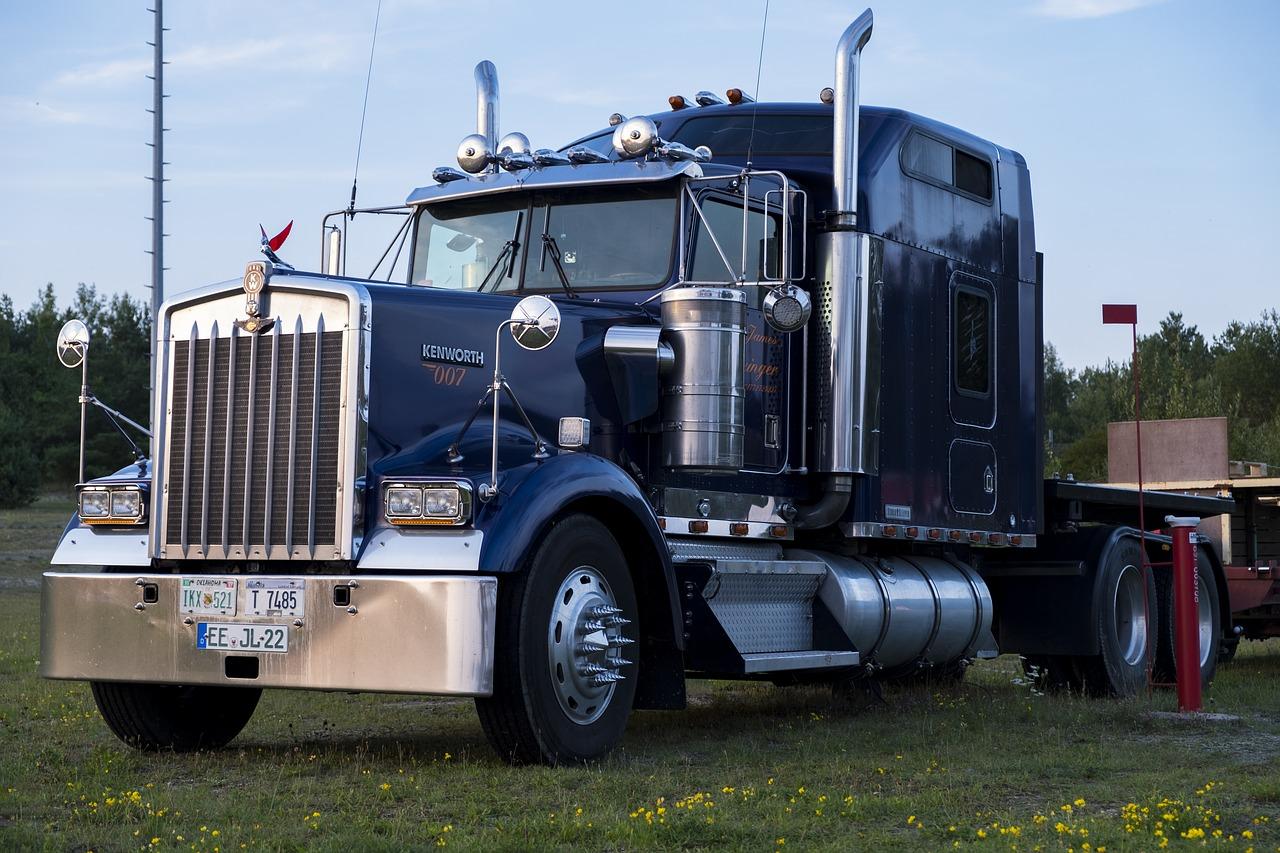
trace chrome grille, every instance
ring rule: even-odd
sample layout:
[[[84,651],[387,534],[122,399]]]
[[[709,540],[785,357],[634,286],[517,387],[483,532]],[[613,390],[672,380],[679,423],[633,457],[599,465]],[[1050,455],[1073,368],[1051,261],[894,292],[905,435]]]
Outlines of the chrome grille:
[[[323,314],[306,330],[302,318],[276,323],[266,334],[247,334],[228,322],[221,330],[215,320],[204,333],[194,322],[185,338],[177,328],[170,349],[166,491],[160,555],[167,558],[226,559],[327,559],[344,550],[340,542],[339,497],[342,487],[342,436],[345,331],[326,331]]]

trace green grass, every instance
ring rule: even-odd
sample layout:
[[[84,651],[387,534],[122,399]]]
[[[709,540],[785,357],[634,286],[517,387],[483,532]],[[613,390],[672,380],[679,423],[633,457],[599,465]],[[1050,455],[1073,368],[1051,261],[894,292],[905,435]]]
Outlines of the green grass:
[[[886,689],[884,700],[859,709],[833,701],[825,691],[751,684],[693,683],[689,711],[636,713],[621,750],[597,767],[509,769],[490,753],[468,701],[394,696],[268,692],[246,731],[224,751],[187,755],[146,755],[126,749],[106,731],[85,685],[37,678],[39,598],[36,586],[71,504],[47,499],[29,511],[0,514],[0,849],[97,850],[394,850],[443,846],[466,849],[849,849],[1152,850],[1161,844],[1279,850],[1280,840],[1280,643],[1246,644],[1208,693],[1207,709],[1239,714],[1238,722],[1214,723],[1153,719],[1146,712],[1175,708],[1169,692],[1126,703],[1034,694],[1017,682],[1018,660],[1009,656],[973,668],[963,685],[941,689]]]

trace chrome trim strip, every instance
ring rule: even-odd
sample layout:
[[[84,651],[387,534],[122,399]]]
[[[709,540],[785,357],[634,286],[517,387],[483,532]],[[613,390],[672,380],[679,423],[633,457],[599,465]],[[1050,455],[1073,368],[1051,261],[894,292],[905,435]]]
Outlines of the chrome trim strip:
[[[113,567],[149,567],[151,563],[146,532],[140,529],[118,529],[111,530],[89,526],[73,527],[64,534],[56,549],[50,562],[54,566]]]
[[[665,525],[664,530],[669,540],[679,537],[701,538],[720,537],[736,540],[764,539],[777,542],[786,542],[794,539],[794,530],[790,525],[786,525],[786,535],[781,537],[773,536],[772,529],[783,525],[767,522],[751,521],[743,522],[699,517],[695,518],[672,516],[659,516],[660,524]],[[708,529],[706,533],[692,533],[690,522],[706,522]],[[745,535],[735,535],[731,533],[731,524],[746,524],[748,529]]]
[[[297,397],[299,378],[300,345],[302,334],[302,319],[300,315],[296,321],[293,342],[293,351],[291,381],[290,414],[288,469],[287,500],[285,542],[286,553],[291,556],[293,552],[293,512],[295,504],[295,485],[296,473],[295,462],[298,402]]]
[[[846,538],[868,538],[923,542],[941,545],[963,545],[971,547],[994,548],[1033,548],[1037,546],[1037,534],[1030,534],[962,528],[947,528],[913,522],[842,522],[839,527]],[[971,542],[968,537],[970,533],[978,533],[985,537],[992,533],[998,533],[1003,537],[1003,541],[997,544]],[[929,539],[926,532],[930,529],[939,529],[942,535],[937,539]],[[897,532],[891,536],[883,532],[884,527],[896,528]],[[917,528],[917,534],[913,537],[906,535],[907,528]],[[951,540],[950,535],[953,531],[961,535],[960,540]],[[1010,537],[1022,537],[1018,544],[1011,543]]]
[[[860,654],[855,651],[801,650],[801,651],[742,654],[744,673],[748,674],[783,671],[855,667],[860,664]]]
[[[271,543],[271,531],[276,422],[277,417],[279,340],[280,324],[278,317],[272,327],[272,343],[267,450],[267,468],[265,480],[264,503],[264,543]]]
[[[226,423],[224,442],[224,469],[221,544],[223,555],[229,552],[229,523],[232,437],[235,394],[236,362],[238,335],[238,326],[233,325],[229,341],[229,356]]]
[[[209,472],[211,457],[212,433],[212,417],[215,381],[216,346],[219,332],[219,327],[216,320],[212,323],[209,344],[205,428],[204,436],[205,440],[203,471],[201,530],[201,555],[207,555],[209,550],[208,541],[208,530],[210,482]]]
[[[305,581],[305,615],[297,626],[292,618],[194,616],[188,626],[178,608],[181,576],[168,574],[141,575],[142,582],[158,586],[158,602],[144,604],[136,573],[48,573],[43,578],[40,672],[47,678],[481,696],[492,693],[497,581],[492,576],[359,576],[358,581],[344,576],[290,576]],[[260,670],[256,679],[227,678],[224,660],[244,654],[197,649],[198,622],[248,622],[283,626],[289,633],[289,652],[256,654]],[[333,590],[347,586],[352,600],[350,607],[334,607]]]
[[[191,447],[191,421],[193,410],[193,391],[198,329],[197,324],[193,323],[189,340],[187,375],[187,388],[185,412],[186,424],[184,439],[183,491],[181,513],[180,545],[183,557],[187,557],[189,540],[189,505],[190,491],[189,487]]]
[[[476,572],[480,570],[479,558],[484,534],[478,529],[436,528],[381,528],[370,537],[356,565],[359,571],[391,570]]]
[[[243,556],[249,557],[251,533],[252,482],[254,474],[252,465],[255,427],[256,368],[259,334],[252,334],[250,341],[250,356],[246,407],[247,411],[245,435],[246,440],[244,470],[243,525],[242,534]]]
[[[310,451],[310,467],[307,540],[309,559],[315,559],[315,512],[317,489],[319,420],[319,403],[323,342],[325,328],[323,312],[318,319],[315,341]]]

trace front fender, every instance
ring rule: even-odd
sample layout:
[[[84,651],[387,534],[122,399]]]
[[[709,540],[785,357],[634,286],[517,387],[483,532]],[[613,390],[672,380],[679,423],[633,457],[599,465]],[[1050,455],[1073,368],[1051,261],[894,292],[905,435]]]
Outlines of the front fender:
[[[486,509],[478,525],[484,532],[480,563],[482,571],[500,574],[521,571],[542,536],[555,519],[568,511],[579,511],[599,517],[614,533],[631,559],[638,556],[637,547],[650,551],[634,569],[642,581],[645,563],[660,572],[671,621],[671,639],[677,648],[683,649],[682,617],[670,553],[656,516],[637,484],[619,466],[601,457],[580,453],[561,453],[538,464]]]

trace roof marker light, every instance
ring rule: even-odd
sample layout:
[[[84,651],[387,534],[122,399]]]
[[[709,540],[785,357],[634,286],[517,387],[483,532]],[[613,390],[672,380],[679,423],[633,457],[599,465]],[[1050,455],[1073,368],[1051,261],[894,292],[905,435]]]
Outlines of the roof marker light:
[[[712,92],[704,90],[698,92],[695,99],[699,106],[703,107],[724,104],[724,100]]]
[[[731,88],[726,91],[726,96],[730,104],[737,105],[743,103],[752,103],[755,99],[743,90],[739,88]]]
[[[689,103],[684,96],[676,94],[669,97],[668,102],[673,111],[678,111],[691,105]]]
[[[611,127],[615,127],[627,120],[628,117],[618,112],[614,112],[609,116],[608,123]]]
[[[582,146],[578,146],[570,149],[567,153],[568,158],[572,164],[579,164],[604,163],[609,161],[609,158],[604,154]]]
[[[532,154],[532,158],[535,165],[545,167],[545,166],[566,165],[570,164],[572,161],[569,155],[549,149],[543,148],[535,150]]]
[[[819,99],[821,103],[828,105],[834,104],[835,96],[834,88],[829,87],[824,87],[819,94]]]
[[[432,178],[437,182],[443,184],[460,180],[466,180],[470,177],[465,173],[451,167],[441,166],[432,171]]]

